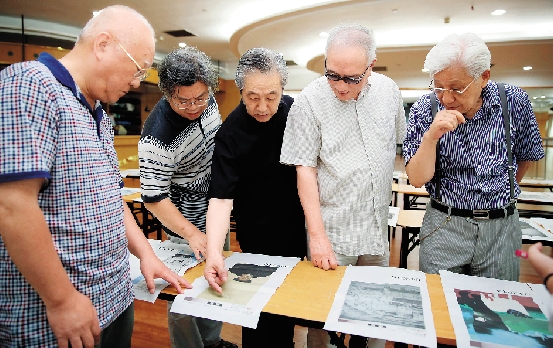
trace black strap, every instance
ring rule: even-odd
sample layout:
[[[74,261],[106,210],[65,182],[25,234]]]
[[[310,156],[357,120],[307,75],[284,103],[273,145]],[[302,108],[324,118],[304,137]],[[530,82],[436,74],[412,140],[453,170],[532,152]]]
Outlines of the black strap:
[[[440,140],[438,140],[436,147],[435,173],[434,174],[435,183],[436,187],[435,188],[435,197],[439,202],[441,199],[441,180],[440,157],[440,148],[439,144]],[[438,107],[436,97],[434,93],[430,93],[430,98],[432,114],[432,119],[434,119],[437,113]]]
[[[505,90],[505,85],[502,83],[497,83],[499,91],[501,101],[503,118],[504,118],[505,135],[507,148],[508,164],[508,169],[510,189],[510,199],[511,203],[515,201],[514,194],[514,169],[513,162],[511,145],[510,126],[510,120],[508,107],[506,95]]]

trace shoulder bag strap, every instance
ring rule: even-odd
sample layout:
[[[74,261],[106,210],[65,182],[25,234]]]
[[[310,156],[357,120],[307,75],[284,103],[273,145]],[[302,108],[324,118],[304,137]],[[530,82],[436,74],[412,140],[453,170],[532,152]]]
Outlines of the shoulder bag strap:
[[[507,149],[508,161],[508,167],[510,190],[510,197],[511,203],[515,201],[514,194],[514,168],[513,164],[511,144],[510,127],[510,120],[507,101],[505,90],[505,85],[502,83],[497,83],[501,100],[502,112],[504,120],[505,133]]]

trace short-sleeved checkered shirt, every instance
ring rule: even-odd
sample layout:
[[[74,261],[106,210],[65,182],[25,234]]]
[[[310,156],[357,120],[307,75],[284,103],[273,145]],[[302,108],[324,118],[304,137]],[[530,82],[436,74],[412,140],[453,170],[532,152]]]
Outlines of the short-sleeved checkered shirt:
[[[482,92],[482,105],[473,118],[458,126],[455,131],[446,133],[440,140],[441,194],[441,201],[450,206],[462,209],[497,209],[510,203],[510,187],[509,183],[507,149],[501,103],[497,84],[490,80]],[[513,161],[516,173],[518,161],[536,161],[544,157],[542,142],[535,116],[527,94],[517,86],[505,85],[506,94],[509,111]],[[430,103],[430,93],[420,98],[410,110],[409,122],[403,148],[403,154],[407,164],[415,154],[421,143],[423,135],[430,127],[433,120]],[[435,183],[433,179],[425,185],[430,195],[435,198]],[[515,197],[520,194],[520,189],[515,179]],[[443,109],[442,105],[438,103],[439,109]]]
[[[401,143],[404,137],[406,123],[402,100],[398,86],[386,76],[373,72],[357,100],[341,101],[336,97],[327,80],[324,76],[310,83],[297,97],[290,111],[284,136],[280,159],[282,163],[313,167],[317,168],[321,212],[327,235],[335,252],[347,255],[383,255],[388,251],[387,226],[388,207],[391,200],[391,186],[397,143]]]
[[[113,145],[113,132],[109,118],[105,116],[99,102],[92,110],[67,70],[52,56],[42,53],[37,61],[14,64],[0,72],[0,183],[35,178],[43,178],[48,181],[39,194],[38,201],[48,225],[60,259],[76,289],[91,299],[98,313],[101,328],[105,328],[133,302],[133,295],[129,272],[127,240],[125,232],[117,157]],[[48,323],[44,304],[13,263],[2,240],[0,240],[0,333],[0,347],[57,347],[57,342]]]

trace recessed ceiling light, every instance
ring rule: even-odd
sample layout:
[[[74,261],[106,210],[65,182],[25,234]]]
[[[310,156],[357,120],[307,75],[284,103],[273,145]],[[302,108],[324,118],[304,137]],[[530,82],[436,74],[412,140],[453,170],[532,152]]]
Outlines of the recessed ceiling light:
[[[180,48],[181,47],[182,48],[187,46],[187,44],[183,42],[182,42],[178,44]]]
[[[329,33],[327,32],[323,32],[325,31],[321,32],[320,31],[319,36],[324,37],[328,37],[329,35]]]
[[[504,10],[498,9],[500,10],[496,10],[491,13],[491,15],[498,16],[502,15],[506,13],[506,10]]]
[[[533,99],[537,99],[539,97],[533,97]]]
[[[523,69],[524,70],[529,71],[527,70],[532,70],[532,66],[527,66],[523,67]]]
[[[429,72],[429,69],[427,69],[424,68],[420,70],[425,73]]]
[[[542,99],[546,98],[546,96],[541,96]]]

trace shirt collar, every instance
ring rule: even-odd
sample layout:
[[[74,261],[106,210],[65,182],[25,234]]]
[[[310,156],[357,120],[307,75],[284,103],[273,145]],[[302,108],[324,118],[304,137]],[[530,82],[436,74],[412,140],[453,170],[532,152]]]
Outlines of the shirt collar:
[[[38,61],[46,66],[51,72],[56,79],[63,85],[70,89],[75,97],[81,101],[87,107],[92,110],[92,108],[84,96],[80,91],[69,71],[54,57],[48,53],[44,52],[38,56]],[[95,101],[94,109],[97,109],[99,102]]]
[[[501,109],[501,101],[499,96],[497,84],[490,80],[487,84],[482,90],[481,95],[482,101],[482,105],[475,115],[473,119],[478,119],[482,117],[486,117],[491,114],[495,111]]]

